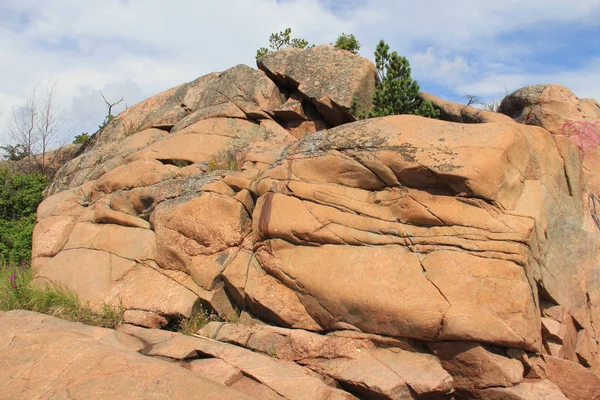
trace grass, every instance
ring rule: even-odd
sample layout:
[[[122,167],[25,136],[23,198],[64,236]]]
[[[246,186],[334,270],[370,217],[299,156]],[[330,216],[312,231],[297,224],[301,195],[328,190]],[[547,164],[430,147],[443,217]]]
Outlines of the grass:
[[[237,159],[233,150],[226,150],[218,153],[215,157],[211,158],[208,162],[208,170],[209,172],[221,170],[234,171],[239,171],[240,169]]]
[[[0,311],[6,311],[19,309],[33,311],[76,322],[109,328],[115,328],[122,322],[123,306],[115,307],[105,304],[102,313],[96,313],[74,293],[61,287],[52,287],[40,288],[30,285],[32,278],[32,270],[26,266],[20,266],[0,265]]]
[[[192,311],[192,316],[189,318],[184,318],[180,320],[176,326],[175,330],[186,335],[192,335],[197,333],[202,328],[212,321],[224,321],[217,314],[209,310],[209,306],[202,304],[202,302],[197,302]]]
[[[32,278],[32,271],[27,265],[22,266],[0,265],[0,311],[21,310],[28,310],[53,316],[61,319],[114,329],[122,323],[124,309],[122,305],[115,307],[105,304],[101,313],[94,312],[88,304],[84,302],[74,293],[62,287],[49,287],[41,288],[30,285]],[[208,307],[200,302],[194,307],[191,318],[184,318],[176,322],[172,329],[187,335],[192,335],[212,321],[225,321]],[[237,322],[238,317],[238,310],[235,314],[228,318],[228,322]]]

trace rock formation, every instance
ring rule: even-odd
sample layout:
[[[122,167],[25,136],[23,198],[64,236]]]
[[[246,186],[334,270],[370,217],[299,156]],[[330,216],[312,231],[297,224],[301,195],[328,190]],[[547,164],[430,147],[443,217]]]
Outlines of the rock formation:
[[[404,115],[356,121],[350,111],[353,100],[367,110],[375,88],[375,69],[369,61],[329,45],[304,50],[288,49],[263,56],[257,70],[242,65],[206,76],[162,93],[128,109],[95,135],[79,156],[60,169],[39,209],[33,249],[34,283],[64,285],[95,306],[123,304],[127,323],[150,328],[165,327],[169,322],[191,315],[200,301],[228,320],[241,311],[255,323],[212,323],[200,333],[212,340],[179,336],[151,348],[146,354],[190,361],[186,367],[257,398],[369,398],[594,399],[599,394],[600,270],[597,260],[598,232],[596,206],[597,137],[571,134],[555,127],[600,123],[600,105],[592,100],[579,100],[566,89],[554,86],[525,88],[506,97],[500,108],[502,114],[489,113],[470,124],[453,122],[451,103],[436,102],[448,121]],[[294,381],[305,380],[306,391],[298,394]],[[260,356],[256,352],[279,357],[281,362]],[[130,333],[146,331],[127,325]]]

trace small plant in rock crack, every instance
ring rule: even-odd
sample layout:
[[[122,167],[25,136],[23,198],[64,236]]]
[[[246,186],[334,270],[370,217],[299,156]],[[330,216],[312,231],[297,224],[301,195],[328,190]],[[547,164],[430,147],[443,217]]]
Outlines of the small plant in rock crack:
[[[209,172],[221,170],[235,171],[239,171],[240,169],[235,153],[232,149],[228,149],[220,152],[215,156],[211,158],[208,162],[208,170]]]
[[[186,335],[192,335],[196,333],[210,322],[216,321],[221,322],[225,321],[212,310],[210,306],[206,305],[201,302],[197,302],[193,307],[191,316],[188,318],[183,318],[175,325],[175,330]]]
[[[279,357],[275,345],[272,346],[272,347],[268,349],[267,354],[268,355],[273,358],[275,359],[279,359]]]
[[[91,199],[90,195],[85,193],[86,192],[81,191],[81,199],[79,203],[82,206],[86,207],[90,205],[91,203]]]

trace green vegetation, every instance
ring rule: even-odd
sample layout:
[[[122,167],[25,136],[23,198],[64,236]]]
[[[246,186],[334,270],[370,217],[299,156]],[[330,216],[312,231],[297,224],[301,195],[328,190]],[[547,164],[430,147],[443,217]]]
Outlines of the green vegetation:
[[[220,320],[211,314],[207,314],[204,310],[196,313],[189,318],[185,318],[180,321],[176,330],[186,335],[191,335],[196,333],[210,322]]]
[[[353,34],[347,34],[343,33],[335,40],[334,46],[341,49],[346,50],[356,55],[360,49],[360,44]]]
[[[396,51],[389,53],[389,46],[382,39],[376,49],[375,53],[376,65],[378,80],[375,93],[373,99],[373,107],[368,115],[358,115],[359,118],[370,117],[381,117],[391,115],[406,114],[410,114],[433,118],[439,117],[439,111],[435,110],[432,104],[428,101],[422,100],[419,95],[420,88],[417,82],[411,78],[411,69],[408,60],[404,57],[398,55]]]
[[[5,168],[0,170],[0,264],[12,263],[17,264],[30,259],[31,255],[32,234],[36,216],[36,209],[42,199],[42,193],[48,182],[46,177],[38,173],[14,173]]]
[[[291,38],[291,28],[288,28],[278,33],[274,33],[270,35],[269,44],[270,49],[263,47],[257,50],[256,57],[257,60],[266,54],[272,51],[280,50],[285,48],[294,47],[302,49],[307,48],[308,42],[301,38]]]
[[[208,170],[209,172],[221,170],[234,171],[239,171],[240,169],[236,156],[237,151],[233,149],[229,149],[220,152],[214,157],[211,158],[208,162]]]
[[[121,305],[115,308],[105,304],[102,313],[95,313],[88,305],[83,303],[77,295],[65,289],[57,287],[51,287],[41,288],[31,285],[32,275],[31,269],[25,263],[18,267],[7,265],[0,266],[0,310],[5,311],[17,309],[27,310],[47,314],[62,319],[84,323],[90,325],[114,328],[122,322],[123,309]]]
[[[4,153],[3,158],[9,161],[18,161],[23,159],[27,157],[29,153],[27,149],[24,145],[20,144],[16,144],[13,145],[0,146],[0,148]]]
[[[84,144],[89,138],[89,134],[86,132],[75,136],[75,138],[73,142],[73,144]]]
[[[176,326],[175,330],[184,334],[189,335],[195,334],[210,322],[215,321],[223,322],[224,320],[218,316],[215,312],[211,310],[211,307],[200,302],[198,302],[193,308],[191,317],[181,319]]]

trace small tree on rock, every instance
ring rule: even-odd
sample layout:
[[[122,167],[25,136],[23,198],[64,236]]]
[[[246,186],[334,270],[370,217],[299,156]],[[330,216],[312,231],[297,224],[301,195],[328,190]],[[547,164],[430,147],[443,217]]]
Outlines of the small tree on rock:
[[[428,101],[423,100],[419,95],[420,88],[417,82],[411,78],[411,71],[409,63],[407,59],[398,55],[396,52],[389,53],[389,46],[382,39],[376,49],[375,54],[378,79],[375,93],[373,99],[373,107],[367,117],[381,117],[390,115],[405,114],[410,114],[433,118],[439,117],[439,111],[434,109],[433,105]]]
[[[258,48],[256,55],[256,59],[259,59],[266,54],[272,51],[275,51],[290,47],[294,47],[302,49],[307,48],[308,42],[301,38],[291,38],[291,28],[286,28],[285,30],[277,33],[272,33],[270,36],[269,43],[270,50],[264,47]]]
[[[360,44],[353,34],[348,34],[343,33],[335,40],[334,46],[341,49],[346,50],[356,55],[360,49]]]
[[[484,104],[480,97],[472,94],[466,93],[465,93],[461,96],[467,100],[467,106],[475,105],[480,104]]]
[[[102,97],[108,108],[108,112],[106,117],[105,118],[105,119],[101,125],[99,125],[99,129],[101,129],[109,123],[114,117],[112,113],[112,108],[117,105],[121,103],[124,99],[124,97],[122,97],[119,101],[112,103],[111,104],[101,92],[101,97]]]
[[[89,134],[86,132],[75,136],[75,138],[73,142],[73,144],[82,144],[86,143],[89,138]]]
[[[20,144],[15,144],[17,145],[12,145],[0,146],[0,149],[5,153],[3,156],[5,160],[12,161],[18,161],[26,158],[29,154],[27,149],[24,145]]]
[[[38,172],[44,175],[51,176],[54,172],[54,164],[60,152],[49,152],[51,147],[60,147],[64,143],[59,143],[59,137],[63,129],[63,124],[66,117],[66,110],[59,105],[56,100],[56,81],[48,81],[45,88],[37,84],[27,98],[24,104],[14,110],[13,119],[8,128],[8,136],[12,143],[12,149],[5,149],[9,157],[16,156],[28,161],[22,165],[26,172]],[[15,151],[12,155],[11,150]]]

